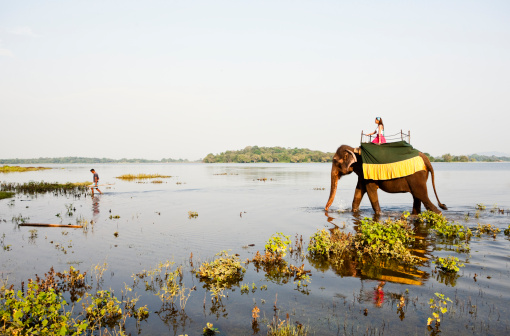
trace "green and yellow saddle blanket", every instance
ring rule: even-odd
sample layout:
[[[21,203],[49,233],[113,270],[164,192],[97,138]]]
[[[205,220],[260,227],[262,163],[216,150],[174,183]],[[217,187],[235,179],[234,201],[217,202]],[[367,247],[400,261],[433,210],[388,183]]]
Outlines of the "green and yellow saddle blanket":
[[[398,141],[400,142],[387,143],[379,145],[368,143],[362,143],[360,146],[363,165],[363,173],[365,179],[380,180],[386,180],[398,178],[410,175],[421,170],[426,170],[425,164],[423,160],[419,155],[419,151],[415,149],[405,141]]]

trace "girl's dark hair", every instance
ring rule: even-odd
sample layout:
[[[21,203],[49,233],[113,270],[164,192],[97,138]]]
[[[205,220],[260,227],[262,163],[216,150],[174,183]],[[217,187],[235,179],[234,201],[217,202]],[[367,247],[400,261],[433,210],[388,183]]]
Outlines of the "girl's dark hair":
[[[378,119],[380,126],[381,124],[384,128],[384,124],[383,121],[381,117],[377,117],[376,119]]]

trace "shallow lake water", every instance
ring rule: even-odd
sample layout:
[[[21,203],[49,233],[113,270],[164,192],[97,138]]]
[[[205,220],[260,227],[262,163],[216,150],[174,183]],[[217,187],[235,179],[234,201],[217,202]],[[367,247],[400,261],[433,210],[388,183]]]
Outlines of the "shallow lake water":
[[[1,182],[91,182],[90,168],[95,168],[100,177],[102,195],[76,197],[48,194],[32,196],[18,194],[15,198],[0,200],[0,234],[4,248],[0,249],[0,275],[3,281],[20,289],[21,282],[54,268],[59,272],[73,267],[91,273],[91,268],[99,264],[108,264],[102,282],[94,285],[113,290],[117,296],[125,284],[133,285],[133,274],[155,267],[166,259],[184,267],[184,282],[188,288],[196,286],[186,305],[185,313],[162,311],[160,299],[140,286],[134,289],[141,297],[138,305],[148,305],[151,316],[137,328],[133,321],[127,320],[126,329],[131,334],[199,335],[208,321],[224,335],[253,335],[251,311],[255,304],[260,308],[260,335],[266,334],[267,326],[274,314],[275,299],[280,319],[284,320],[288,314],[293,324],[296,320],[309,327],[310,334],[322,335],[367,334],[385,334],[428,335],[427,320],[432,314],[428,301],[439,292],[453,300],[441,322],[440,329],[444,334],[507,335],[510,331],[510,240],[502,232],[510,225],[510,163],[434,163],[436,186],[439,198],[449,209],[443,213],[448,219],[473,228],[479,224],[491,224],[502,230],[494,237],[486,235],[470,238],[470,253],[457,253],[432,236],[425,238],[427,260],[414,272],[379,269],[371,272],[370,267],[349,271],[307,258],[306,247],[311,236],[320,229],[339,227],[348,232],[353,232],[360,218],[374,216],[368,198],[363,198],[359,217],[349,212],[357,177],[353,174],[341,178],[335,201],[328,214],[323,210],[329,194],[331,164],[186,164],[44,165],[55,169],[0,175]],[[311,271],[310,281],[305,287],[293,281],[279,281],[248,264],[241,284],[250,284],[250,291],[243,293],[238,285],[227,290],[220,303],[214,303],[200,281],[190,271],[190,254],[194,264],[212,260],[217,253],[224,250],[239,254],[241,261],[253,257],[257,251],[263,252],[266,241],[277,231],[294,238],[303,236],[304,256],[289,256],[288,262]],[[383,218],[396,218],[413,207],[411,194],[389,194],[378,192]],[[76,223],[77,218],[95,222],[88,230],[63,228],[37,228],[36,238],[31,232],[32,227],[18,227],[11,218],[20,216],[30,223]],[[434,271],[433,257],[441,257],[455,255],[464,263],[456,278],[446,280]],[[124,181],[115,178],[121,174],[170,174],[159,183]],[[396,306],[402,296],[406,301],[403,316]],[[488,207],[476,217],[476,206],[481,203]],[[429,177],[429,198],[437,205],[434,195]],[[382,281],[386,281],[382,292],[375,289]],[[72,217],[66,214],[68,206],[74,208]],[[198,213],[197,217],[189,218],[189,211]],[[490,211],[496,206],[505,212]]]

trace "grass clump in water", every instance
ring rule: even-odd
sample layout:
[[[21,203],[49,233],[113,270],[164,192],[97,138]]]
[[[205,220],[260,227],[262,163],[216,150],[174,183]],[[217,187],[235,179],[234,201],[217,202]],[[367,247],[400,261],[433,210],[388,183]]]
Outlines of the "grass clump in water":
[[[14,192],[10,192],[0,191],[0,199],[4,199],[13,197],[15,193]]]
[[[0,173],[22,172],[31,171],[37,171],[41,170],[52,169],[53,168],[43,167],[29,167],[13,166],[9,166],[5,165],[0,167]]]
[[[88,187],[81,183],[73,183],[69,182],[64,184],[55,182],[53,183],[43,182],[45,181],[37,182],[32,181],[25,183],[4,183],[0,184],[0,190],[5,191],[12,191],[17,193],[32,194],[45,193],[52,192],[56,194],[65,194],[80,195],[88,191]]]
[[[131,181],[136,180],[150,179],[161,178],[171,178],[172,176],[157,174],[139,174],[135,175],[131,174],[127,174],[123,175],[116,177],[118,179]]]

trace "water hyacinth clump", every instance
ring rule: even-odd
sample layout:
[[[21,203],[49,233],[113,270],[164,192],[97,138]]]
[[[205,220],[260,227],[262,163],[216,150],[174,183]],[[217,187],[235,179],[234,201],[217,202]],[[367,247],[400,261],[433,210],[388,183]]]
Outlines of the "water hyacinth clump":
[[[468,240],[472,235],[472,231],[468,228],[460,224],[451,223],[441,214],[437,214],[431,211],[427,211],[421,213],[418,217],[418,221],[429,224],[430,225],[430,229],[434,231],[438,236],[448,238],[456,238]]]
[[[364,218],[360,223],[357,233],[354,238],[354,243],[358,256],[367,256],[372,258],[387,257],[393,258],[409,264],[416,264],[417,258],[410,253],[409,249],[414,241],[414,233],[411,229],[409,223],[404,220],[393,220],[389,219],[383,222],[378,222],[368,218]]]

